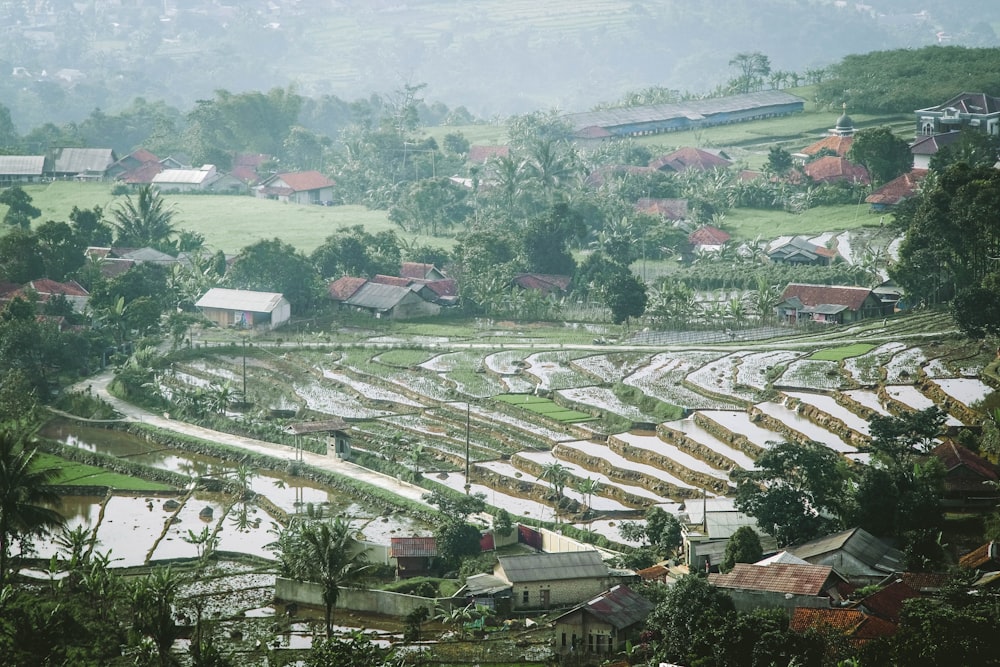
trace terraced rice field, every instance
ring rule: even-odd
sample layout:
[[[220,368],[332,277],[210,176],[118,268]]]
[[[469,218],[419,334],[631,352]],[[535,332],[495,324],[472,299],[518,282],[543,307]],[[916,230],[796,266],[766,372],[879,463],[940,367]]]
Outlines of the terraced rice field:
[[[333,353],[281,349],[282,355],[260,354],[248,365],[248,385],[266,387],[266,400],[299,410],[298,419],[341,417],[354,423],[358,448],[402,460],[400,442],[423,445],[424,458],[417,464],[427,480],[465,492],[464,461],[467,440],[473,468],[472,489],[486,493],[487,501],[519,515],[550,520],[555,516],[553,493],[539,471],[558,462],[568,475],[564,493],[580,507],[592,505],[587,521],[610,531],[617,520],[636,518],[648,505],[675,507],[686,499],[730,493],[732,469],[751,469],[758,455],[781,440],[820,442],[843,456],[864,460],[870,415],[922,409],[942,402],[953,409],[947,424],[957,427],[976,416],[973,408],[993,390],[976,376],[990,356],[974,345],[934,343],[919,325],[903,318],[884,327],[856,325],[836,332],[782,340],[679,347],[553,345],[541,351],[537,340],[521,345],[483,331],[476,344],[439,337],[418,341],[383,336],[367,341],[397,346],[388,351],[363,345]],[[240,358],[212,355],[178,366],[165,385],[209,388],[225,382],[238,385],[241,375]],[[638,389],[640,395],[684,408],[685,418],[661,423],[635,404],[623,403],[611,388],[620,384]],[[624,421],[656,430],[605,432],[601,424]],[[575,485],[590,477],[600,489],[590,497],[575,491]],[[607,415],[619,421],[601,421],[592,415]]]

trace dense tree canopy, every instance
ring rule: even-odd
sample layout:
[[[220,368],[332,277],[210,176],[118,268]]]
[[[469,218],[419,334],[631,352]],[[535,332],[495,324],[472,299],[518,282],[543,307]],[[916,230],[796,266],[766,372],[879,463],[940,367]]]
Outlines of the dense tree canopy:
[[[225,276],[225,284],[234,288],[282,293],[288,300],[294,312],[300,313],[319,302],[323,292],[319,274],[311,261],[294,247],[276,238],[271,240],[263,240],[243,248]]]
[[[846,156],[848,160],[864,166],[868,171],[874,186],[882,185],[909,171],[913,164],[913,158],[907,141],[895,135],[888,126],[860,130],[855,134],[851,147]]]

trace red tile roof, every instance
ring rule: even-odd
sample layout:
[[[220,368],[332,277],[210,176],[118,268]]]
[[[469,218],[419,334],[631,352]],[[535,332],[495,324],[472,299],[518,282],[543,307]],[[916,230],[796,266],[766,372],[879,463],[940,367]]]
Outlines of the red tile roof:
[[[805,307],[814,307],[825,304],[842,305],[854,311],[860,310],[872,291],[868,288],[844,286],[830,286],[794,283],[790,283],[786,288],[781,297],[782,302],[797,297]]]
[[[992,564],[996,564],[998,548],[997,544],[991,541],[984,544],[972,551],[966,554],[959,559],[959,566],[966,569],[982,569],[986,566]]]
[[[895,624],[853,609],[797,608],[793,611],[789,624],[790,629],[798,633],[802,633],[811,630],[831,630],[841,633],[856,643],[862,643],[875,639],[892,636],[896,631]]]
[[[721,245],[731,240],[731,235],[722,230],[710,225],[703,225],[688,235],[688,241],[693,245],[699,246],[712,245]]]
[[[806,175],[815,182],[822,183],[830,183],[844,181],[868,184],[870,180],[867,170],[862,166],[856,165],[841,157],[825,156],[806,164],[804,168]]]
[[[830,566],[775,563],[765,566],[742,563],[738,563],[729,573],[709,574],[709,581],[716,587],[740,590],[760,591],[801,595],[819,596],[831,587],[828,583],[834,574]]]
[[[830,135],[802,149],[800,153],[811,156],[814,155],[825,149],[831,150],[835,152],[837,156],[844,157],[849,150],[853,142],[853,136],[848,136]]]
[[[643,581],[663,581],[670,576],[670,572],[669,568],[661,564],[657,564],[650,567],[638,570],[636,573]]]
[[[395,537],[390,539],[390,557],[396,558],[403,557],[432,557],[438,554],[435,537]]]
[[[934,448],[931,453],[942,463],[947,473],[963,468],[982,480],[973,481],[975,488],[982,488],[982,482],[999,480],[996,469],[990,462],[974,453],[960,444],[950,441],[946,441]]]
[[[473,145],[469,147],[468,162],[478,164],[482,164],[495,157],[508,157],[510,153],[509,146],[501,145]]]
[[[915,195],[918,191],[921,183],[927,175],[928,170],[922,169],[915,169],[890,181],[876,190],[865,199],[866,203],[888,205],[894,205]]]
[[[894,623],[898,623],[904,602],[909,599],[920,597],[920,593],[907,585],[901,580],[897,580],[876,592],[869,595],[856,603],[855,607],[860,607],[875,615]]]
[[[302,172],[294,172],[279,174],[278,178],[294,191],[299,192],[331,187],[336,184],[318,171],[304,171]]]
[[[141,163],[155,162],[159,163],[159,158],[150,151],[143,148],[139,148],[129,154],[129,156]]]
[[[659,170],[666,170],[679,172],[688,169],[696,169],[704,171],[719,168],[725,168],[731,166],[731,162],[715,154],[694,147],[683,147],[669,154],[657,158],[651,161],[649,166]]]
[[[151,184],[155,176],[164,170],[164,166],[157,161],[145,163],[129,171],[120,174],[116,179],[128,184],[140,185],[145,184]]]
[[[636,203],[634,207],[636,211],[652,215],[658,215],[668,220],[685,220],[688,216],[688,199],[654,198],[640,198]]]
[[[338,301],[345,301],[355,294],[360,288],[368,282],[365,278],[344,276],[328,284],[328,293],[333,300]]]

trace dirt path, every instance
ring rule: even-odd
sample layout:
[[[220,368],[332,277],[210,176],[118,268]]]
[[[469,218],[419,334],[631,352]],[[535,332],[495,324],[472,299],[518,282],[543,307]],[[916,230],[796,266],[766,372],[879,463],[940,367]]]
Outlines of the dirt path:
[[[149,424],[162,429],[242,449],[259,454],[290,460],[295,457],[295,448],[288,446],[212,430],[172,419],[156,414],[112,396],[108,391],[108,386],[113,378],[113,370],[107,370],[70,387],[72,391],[85,392],[89,391],[108,403],[125,417],[124,421],[129,421]],[[300,454],[304,463],[315,468],[337,473],[394,493],[409,500],[425,504],[421,497],[428,491],[420,487],[332,456],[325,456],[302,450]]]

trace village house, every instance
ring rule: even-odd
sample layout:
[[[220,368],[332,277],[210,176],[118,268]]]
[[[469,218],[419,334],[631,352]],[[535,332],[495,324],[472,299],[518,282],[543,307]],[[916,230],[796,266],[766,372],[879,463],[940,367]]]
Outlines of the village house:
[[[437,294],[421,285],[402,286],[393,284],[387,284],[361,279],[365,281],[358,286],[357,279],[346,280],[342,278],[328,286],[328,292],[334,301],[339,301],[343,307],[367,312],[378,319],[407,319],[434,316],[440,313],[441,305],[435,302]],[[341,298],[343,294],[349,294],[346,298]]]
[[[768,535],[762,534],[755,518],[736,509],[733,498],[717,497],[687,501],[685,512],[680,516],[682,533],[682,549],[685,564],[692,570],[707,572],[713,569],[717,569],[723,558],[728,541],[739,528],[749,526],[758,533],[764,553],[773,552],[777,546],[776,540]]]
[[[890,574],[901,572],[904,568],[904,556],[901,552],[861,528],[854,528],[816,539],[806,543],[789,548],[788,552],[812,564],[832,566],[852,583],[860,586],[877,583]]]
[[[731,161],[717,153],[691,147],[682,147],[668,154],[653,159],[649,162],[649,167],[658,171],[678,173],[689,170],[704,171],[711,171],[717,169],[725,169],[732,165]]]
[[[870,615],[859,609],[837,608],[808,608],[800,607],[793,610],[789,623],[789,628],[796,633],[803,634],[808,632],[833,633],[844,637],[849,644],[855,647],[860,647],[869,642],[893,636],[897,629],[897,625],[876,616]]]
[[[390,542],[390,559],[395,560],[396,579],[401,579],[431,575],[438,552],[435,537],[391,537]]]
[[[798,236],[794,237],[785,237],[775,240],[770,246],[767,251],[768,258],[771,262],[787,264],[802,264],[824,266],[831,264],[838,255],[836,251],[824,247],[813,243],[804,237]]]
[[[638,635],[646,618],[654,607],[653,603],[624,585],[618,585],[554,619],[557,651],[561,653],[587,653],[599,655],[617,653],[624,650],[627,641],[638,641]]]
[[[55,179],[96,180],[104,180],[108,169],[117,159],[112,149],[108,148],[58,148],[53,150],[46,162],[46,176]]]
[[[572,278],[571,276],[531,273],[520,273],[515,276],[512,281],[513,285],[524,290],[533,290],[539,292],[544,296],[554,295],[557,296],[562,296],[568,293]]]
[[[260,198],[274,199],[285,203],[312,204],[333,203],[334,182],[319,172],[311,169],[311,171],[280,173],[265,179],[256,189],[256,196]]]
[[[990,135],[1000,135],[1000,98],[982,93],[963,92],[938,105],[914,111],[916,124],[916,136],[933,136],[968,128]]]
[[[554,553],[540,553],[514,556],[498,555],[498,563],[494,568],[494,575],[512,586],[512,611],[569,607],[591,598],[606,590],[616,582],[600,553],[594,550]]]
[[[259,328],[274,329],[288,321],[291,315],[291,306],[283,294],[245,290],[218,288],[212,288],[194,304],[206,318],[218,326],[248,329]]]
[[[45,156],[17,155],[0,155],[0,187],[40,182],[43,180]]]
[[[986,460],[960,444],[950,440],[941,443],[932,450],[931,455],[940,461],[945,471],[942,504],[949,511],[961,512],[978,511],[989,512],[996,508],[1000,498],[996,485],[999,479],[996,467]]]
[[[723,246],[731,240],[731,235],[724,231],[711,225],[702,225],[688,235],[688,241],[691,245],[694,252],[716,252],[722,249]]]
[[[165,169],[154,175],[150,184],[155,186],[162,192],[174,192],[178,193],[189,192],[207,191],[223,177],[214,165],[208,164],[196,169]]]
[[[846,598],[852,588],[846,579],[831,566],[777,562],[766,564],[755,564],[737,563],[732,570],[726,573],[709,573],[709,582],[730,596],[737,611],[748,611],[759,608],[793,609],[797,607],[828,608]]]
[[[638,212],[659,217],[666,221],[677,222],[688,220],[689,216],[689,207],[687,199],[679,198],[641,198],[634,204],[634,209]]]
[[[779,320],[790,323],[805,321],[829,324],[841,324],[850,323],[873,317],[884,317],[892,313],[892,304],[886,304],[872,289],[849,286],[833,286],[790,283],[784,291],[775,307],[775,312]]]
[[[840,158],[844,158],[853,144],[855,130],[853,121],[847,113],[845,102],[842,115],[837,119],[835,127],[830,129],[825,137],[811,144],[800,151],[791,156],[803,163],[817,156],[833,155]]]

